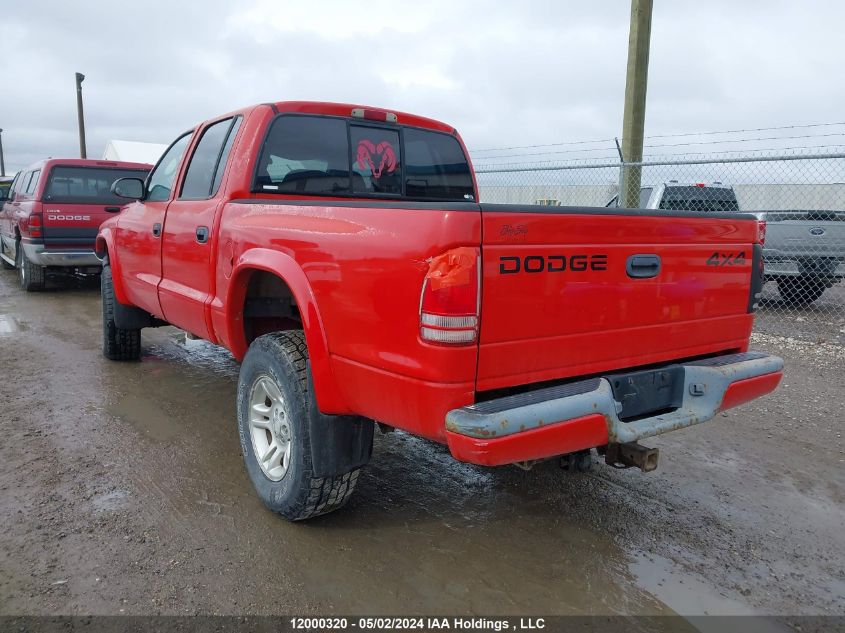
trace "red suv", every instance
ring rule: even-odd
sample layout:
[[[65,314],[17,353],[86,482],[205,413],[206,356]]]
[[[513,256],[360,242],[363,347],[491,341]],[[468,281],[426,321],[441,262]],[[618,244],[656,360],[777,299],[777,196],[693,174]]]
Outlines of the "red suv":
[[[100,224],[109,216],[120,211],[125,202],[110,192],[113,181],[125,177],[145,178],[151,168],[149,164],[79,159],[49,159],[35,163],[18,173],[7,195],[0,194],[0,264],[7,269],[18,268],[22,288],[28,291],[43,289],[46,268],[65,268],[91,272],[100,272],[100,263],[94,252],[94,243]]]

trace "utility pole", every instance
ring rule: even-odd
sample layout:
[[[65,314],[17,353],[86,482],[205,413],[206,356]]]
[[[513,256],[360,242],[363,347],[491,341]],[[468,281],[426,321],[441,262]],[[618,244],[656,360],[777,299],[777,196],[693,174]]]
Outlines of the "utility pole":
[[[622,152],[625,162],[641,162],[643,154],[643,143],[652,12],[652,0],[631,0],[631,13],[622,137]],[[630,208],[639,206],[639,193],[641,185],[641,167],[622,167],[619,200],[620,206]]]
[[[3,130],[0,127],[0,176],[5,176],[5,167],[3,151],[2,144],[2,134]]]
[[[80,151],[80,157],[84,159],[87,158],[83,109],[82,90],[82,86],[81,85],[85,78],[83,74],[75,72],[76,84],[77,105]]]

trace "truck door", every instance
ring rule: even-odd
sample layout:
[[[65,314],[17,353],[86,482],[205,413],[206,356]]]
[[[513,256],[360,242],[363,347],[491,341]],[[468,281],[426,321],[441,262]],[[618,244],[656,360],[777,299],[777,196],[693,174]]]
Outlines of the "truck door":
[[[210,338],[205,308],[212,293],[215,276],[212,272],[216,242],[213,231],[216,216],[223,203],[221,183],[227,160],[242,117],[231,117],[209,124],[201,133],[200,139],[195,145],[177,196],[167,207],[162,240],[162,277],[159,286],[159,300],[166,321],[202,338]]]
[[[148,177],[145,199],[129,204],[120,217],[116,234],[116,245],[119,256],[120,275],[124,279],[127,297],[133,305],[140,307],[158,316],[162,315],[157,289],[161,278],[161,240],[165,212],[173,196],[172,190],[178,174],[182,158],[194,131],[190,131],[179,137],[167,150]]]

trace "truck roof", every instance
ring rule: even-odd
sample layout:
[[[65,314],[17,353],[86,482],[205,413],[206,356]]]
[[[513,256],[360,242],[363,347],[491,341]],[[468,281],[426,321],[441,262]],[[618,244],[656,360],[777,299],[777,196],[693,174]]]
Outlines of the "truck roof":
[[[46,170],[57,165],[65,166],[88,167],[152,170],[152,164],[118,161],[112,161],[97,159],[65,158],[47,158],[36,162],[26,167],[23,171],[38,169]]]
[[[353,117],[353,110],[369,114],[386,115],[391,114],[396,116],[395,124],[424,128],[452,134],[456,131],[454,127],[445,123],[429,118],[397,110],[361,104],[311,101],[278,101],[278,102],[258,104],[240,109],[214,118],[216,120],[239,114],[245,114],[259,108],[271,108],[277,113],[293,113],[345,117]],[[370,118],[366,114],[364,118]]]

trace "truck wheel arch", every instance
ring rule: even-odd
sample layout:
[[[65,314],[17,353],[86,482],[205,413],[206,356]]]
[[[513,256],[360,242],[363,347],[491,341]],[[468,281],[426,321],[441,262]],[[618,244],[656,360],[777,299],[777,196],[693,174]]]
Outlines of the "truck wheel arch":
[[[247,325],[244,313],[250,282],[255,274],[270,274],[286,286],[299,309],[299,315],[307,344],[316,399],[320,412],[330,414],[352,414],[340,393],[332,371],[326,335],[314,293],[304,272],[292,257],[282,252],[259,248],[250,250],[239,257],[232,273],[226,299],[226,323],[230,351],[239,361],[243,359],[251,341],[247,338]]]

